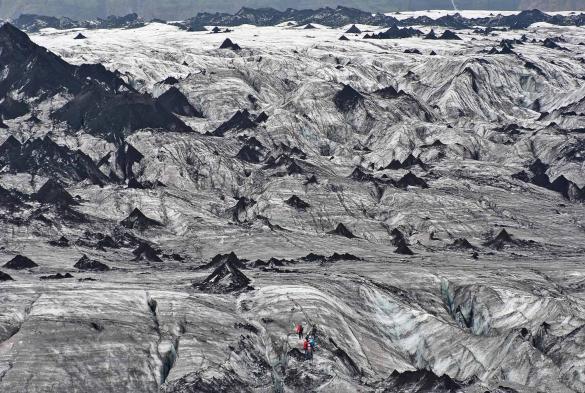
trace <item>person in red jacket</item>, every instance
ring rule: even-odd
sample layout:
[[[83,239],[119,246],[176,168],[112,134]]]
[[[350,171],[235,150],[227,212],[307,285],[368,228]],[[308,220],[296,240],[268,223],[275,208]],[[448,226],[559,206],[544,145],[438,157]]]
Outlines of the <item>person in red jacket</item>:
[[[301,339],[303,335],[303,329],[304,331],[302,324],[298,323],[300,324],[297,324],[295,330],[298,335],[299,339]]]
[[[311,346],[310,348],[308,337],[304,340],[303,344],[303,348],[305,355],[305,359],[310,359],[311,357]]]

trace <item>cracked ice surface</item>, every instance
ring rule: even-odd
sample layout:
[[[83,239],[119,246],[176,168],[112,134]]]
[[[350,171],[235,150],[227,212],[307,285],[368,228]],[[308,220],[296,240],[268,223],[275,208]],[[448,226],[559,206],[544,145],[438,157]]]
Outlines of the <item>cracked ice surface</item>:
[[[20,253],[40,265],[30,270],[1,269],[15,280],[0,282],[0,390],[8,392],[147,392],[232,391],[269,392],[282,385],[287,392],[322,391],[385,391],[391,373],[425,370],[457,380],[465,392],[486,392],[509,387],[521,392],[585,392],[584,227],[582,202],[565,199],[560,193],[511,177],[538,158],[550,165],[547,173],[551,180],[562,174],[579,187],[584,186],[583,161],[567,154],[573,148],[581,149],[584,103],[583,27],[537,26],[485,36],[462,30],[462,41],[444,42],[416,39],[337,41],[344,29],[239,26],[228,36],[243,48],[239,53],[217,49],[228,35],[181,31],[175,27],[153,23],[142,28],[83,31],[88,40],[73,41],[74,31],[44,30],[30,38],[73,64],[102,62],[109,70],[119,70],[138,90],[158,96],[168,88],[159,82],[172,75],[180,80],[177,86],[205,118],[182,118],[195,132],[181,134],[148,129],[133,133],[125,139],[145,157],[132,168],[140,181],[161,182],[164,186],[141,189],[113,183],[98,185],[74,181],[65,188],[81,202],[73,208],[88,220],[70,223],[55,209],[42,210],[50,225],[32,213],[41,206],[35,202],[1,221],[0,267]],[[163,226],[125,231],[168,253],[179,253],[185,260],[148,261],[135,257],[130,246],[98,248],[88,233],[112,234],[135,207]],[[208,293],[192,287],[212,273],[213,269],[196,269],[218,255],[234,251],[245,263],[249,286],[232,293]],[[287,165],[273,168],[235,158],[249,136],[254,136],[275,157],[281,143],[304,151],[306,158],[293,157],[303,173],[286,174]],[[96,162],[117,147],[86,131],[72,132],[61,124],[51,124],[51,139],[73,150],[80,149]],[[49,115],[66,96],[38,104],[41,125],[31,125],[22,118],[6,120],[9,129],[0,129],[1,141],[10,134],[22,141],[49,133]],[[536,40],[562,35],[570,52],[548,49],[537,43],[517,44],[514,55],[488,55],[482,51],[525,33]],[[270,116],[254,129],[228,132],[224,138],[205,136],[241,109]],[[311,363],[286,354],[303,346],[292,330],[295,322],[318,326],[319,346]],[[44,185],[45,177],[2,172],[1,187],[31,194]],[[348,83],[363,97],[349,113],[339,112],[333,97]],[[106,272],[82,272],[72,267],[84,254],[111,267]],[[395,159],[402,161],[410,154],[420,158],[427,168],[383,169]],[[405,234],[413,256],[396,254],[391,232],[396,228]],[[309,252],[329,256],[335,252],[356,255],[360,260],[302,261]],[[392,186],[409,171],[426,180],[430,188]],[[499,249],[485,245],[504,228],[518,241]],[[378,180],[362,181],[350,177],[358,165]],[[385,99],[376,90],[390,86],[407,94]],[[459,238],[466,238],[479,253],[450,247]],[[356,238],[328,234],[342,222]],[[73,279],[39,280],[40,275],[71,272]],[[294,194],[309,205],[300,210],[285,203]],[[65,235],[73,245],[61,248],[47,242]],[[241,196],[253,199],[241,212],[232,210]],[[272,258],[286,259],[282,266],[254,264]],[[514,122],[520,134],[500,131]],[[229,285],[230,271],[217,281]],[[416,47],[423,55],[402,53]],[[541,73],[524,65],[531,61]],[[306,182],[314,174],[318,184]]]

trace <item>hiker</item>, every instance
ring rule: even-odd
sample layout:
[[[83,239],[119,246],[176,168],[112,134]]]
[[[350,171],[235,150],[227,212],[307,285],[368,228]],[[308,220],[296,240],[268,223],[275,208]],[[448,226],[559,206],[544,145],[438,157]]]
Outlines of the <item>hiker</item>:
[[[300,324],[297,324],[295,330],[298,335],[299,339],[302,339],[303,335],[303,329],[304,331],[302,324],[298,323]]]
[[[308,337],[307,335],[303,343],[303,348],[305,356],[305,359],[309,360],[311,356],[310,351],[310,347]]]
[[[311,349],[311,353],[315,350],[317,346],[316,337],[312,336],[310,336],[309,339],[309,345]]]
[[[313,325],[309,333],[309,336],[316,337],[317,335],[317,325]]]

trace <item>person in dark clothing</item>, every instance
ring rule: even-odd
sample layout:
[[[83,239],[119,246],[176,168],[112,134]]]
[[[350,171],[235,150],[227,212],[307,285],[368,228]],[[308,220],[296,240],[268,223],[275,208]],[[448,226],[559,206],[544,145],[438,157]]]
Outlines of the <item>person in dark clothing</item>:
[[[313,325],[309,333],[309,337],[310,336],[316,337],[317,335],[317,325]]]

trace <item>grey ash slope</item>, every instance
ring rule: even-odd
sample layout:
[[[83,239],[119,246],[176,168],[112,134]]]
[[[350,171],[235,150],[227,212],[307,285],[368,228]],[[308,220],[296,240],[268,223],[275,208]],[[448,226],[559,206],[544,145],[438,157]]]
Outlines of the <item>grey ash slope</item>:
[[[583,392],[584,259],[583,176],[585,69],[581,54],[583,27],[542,26],[485,35],[468,28],[456,32],[462,40],[433,40],[418,36],[400,39],[337,39],[349,28],[239,27],[228,36],[240,49],[218,49],[228,35],[192,32],[157,23],[133,30],[82,30],[87,40],[73,40],[79,31],[43,31],[29,39],[11,27],[3,27],[2,44],[15,55],[0,58],[11,80],[1,94],[26,106],[28,113],[4,118],[0,151],[0,231],[0,305],[0,391],[264,392],[273,391],[398,392]],[[300,321],[319,325],[320,348],[312,362],[303,361],[290,324]],[[17,61],[52,65],[62,80],[35,79],[35,89]],[[490,54],[491,48],[512,45],[510,53]],[[101,61],[108,68],[80,67],[80,63]],[[543,45],[548,37],[568,51]],[[446,28],[433,26],[439,37]],[[426,36],[431,27],[418,26]]]

